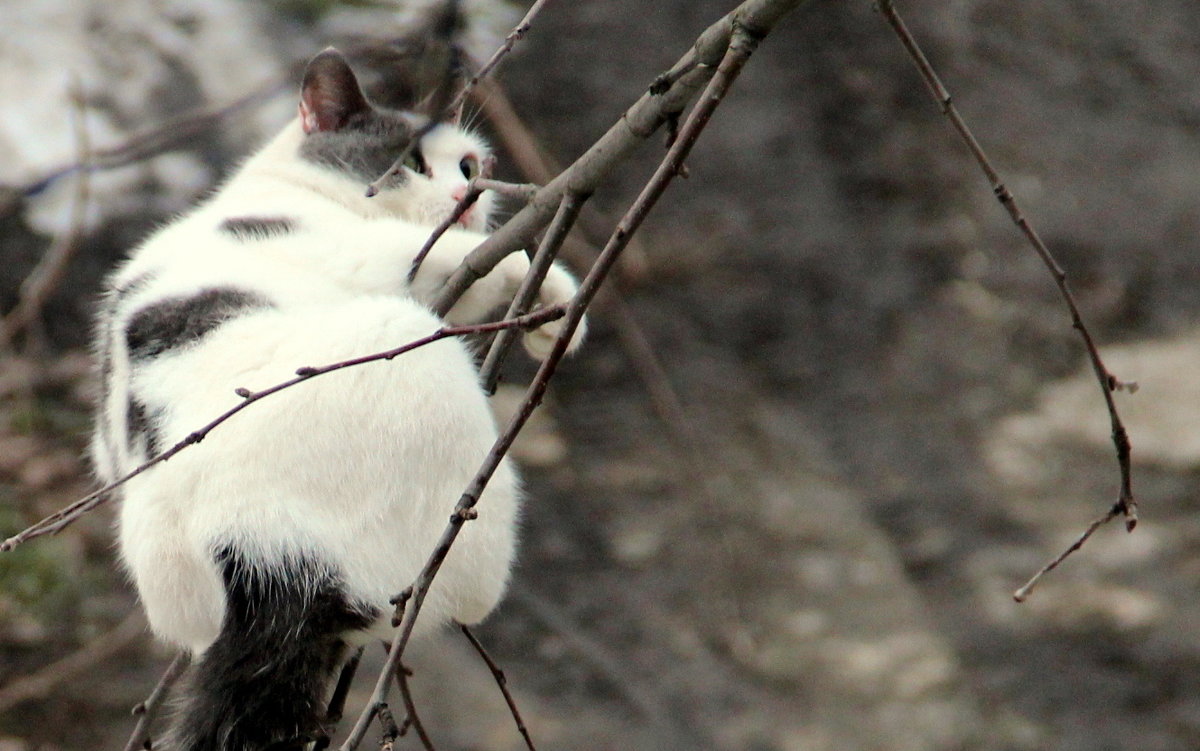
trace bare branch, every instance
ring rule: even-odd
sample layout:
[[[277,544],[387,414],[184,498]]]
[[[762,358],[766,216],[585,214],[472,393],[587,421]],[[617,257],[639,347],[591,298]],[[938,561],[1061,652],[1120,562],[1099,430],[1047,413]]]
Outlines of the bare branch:
[[[420,720],[408,682],[409,670],[398,660],[393,674],[400,689],[401,695],[406,711],[406,726],[412,728],[416,733],[426,751],[436,751],[436,748]]]
[[[467,257],[462,265],[450,278],[434,306],[436,313],[444,314],[475,280],[485,275],[505,256],[526,246],[549,221],[567,191],[591,194],[608,173],[671,117],[681,112],[710,78],[728,47],[734,27],[739,24],[754,36],[765,35],[783,15],[794,10],[809,0],[747,0],[700,35],[693,48],[671,69],[681,71],[662,86],[663,77],[620,117],[617,123],[567,169],[541,189],[528,204]]]
[[[509,318],[521,315],[528,311],[567,234],[576,220],[586,198],[574,193],[568,193],[564,198],[546,234],[530,262],[530,267],[504,317]],[[501,365],[515,339],[515,332],[511,331],[497,333],[480,368],[480,380],[486,393],[492,395],[495,391]]]
[[[380,709],[387,706],[387,698],[393,678],[400,666],[401,650],[397,649],[396,643],[399,637],[399,631],[388,649],[388,657],[376,680],[375,686],[371,697],[339,751],[354,751],[361,743],[373,719],[379,715]],[[402,621],[408,603],[412,595],[412,588],[408,587],[391,600],[395,607],[392,621],[393,628],[398,626]]]
[[[535,747],[514,700],[507,687],[507,679],[503,671],[495,662],[487,651],[466,625],[458,624],[461,631],[482,658],[492,674],[514,719],[518,730],[524,740],[529,751],[536,751]]]
[[[16,196],[27,197],[38,194],[55,181],[79,171],[94,172],[112,170],[165,153],[186,144],[199,134],[213,127],[226,117],[240,110],[262,104],[284,87],[286,79],[276,79],[261,85],[244,95],[224,105],[189,112],[150,129],[138,133],[116,146],[98,149],[89,155],[88,159],[54,168],[18,186],[12,191]],[[0,206],[0,214],[5,213]]]
[[[301,367],[296,370],[296,377],[257,392],[240,389],[236,392],[243,401],[122,477],[47,517],[0,544],[0,552],[6,552],[27,541],[44,535],[56,533],[82,515],[107,502],[112,491],[156,465],[170,459],[184,449],[201,441],[215,428],[255,402],[315,377],[346,368],[373,362],[393,359],[412,350],[446,338],[499,331],[508,328],[533,328],[562,317],[564,313],[563,306],[551,306],[514,319],[471,325],[442,327],[427,336],[396,348],[319,367]]]
[[[1034,575],[1022,586],[1014,592],[1013,599],[1017,602],[1024,602],[1042,577],[1054,569],[1073,553],[1081,548],[1097,529],[1124,512],[1119,505],[1114,505],[1108,512],[1092,521],[1081,535],[1063,552],[1048,563]]]
[[[366,195],[371,198],[378,193],[384,183],[400,172],[404,163],[423,137],[433,129],[450,117],[456,117],[469,94],[512,48],[515,44],[529,29],[533,19],[548,0],[537,0],[520,23],[510,33],[501,47],[484,66],[464,87],[453,99],[449,99],[446,87],[441,87],[437,93],[439,101],[434,101],[430,107],[430,111],[435,114],[414,133],[409,143],[386,171],[367,186]],[[448,70],[447,81],[451,78]],[[451,62],[457,60],[452,56]],[[441,113],[440,117],[435,113]]]
[[[124,751],[141,751],[151,748],[150,726],[174,684],[180,679],[191,662],[188,652],[180,651],[170,664],[148,698],[134,708],[133,713],[139,717],[138,721]]]
[[[596,262],[582,282],[567,311],[562,330],[530,386],[516,413],[496,440],[472,482],[461,496],[441,537],[420,573],[408,590],[412,593],[400,628],[393,642],[392,651],[401,654],[410,638],[424,600],[440,568],[464,524],[477,516],[475,509],[483,490],[519,432],[543,398],[549,382],[588,306],[622,251],[671,181],[677,176],[684,161],[740,71],[779,15],[771,16],[779,4],[749,0],[734,13],[726,52],[702,95],[681,128],[679,136],[642,191],[618,224]],[[747,12],[754,23],[741,23],[739,11]],[[765,15],[761,17],[752,15],[752,8],[759,8]],[[787,9],[793,8],[798,3],[789,3]]]
[[[621,283],[628,280],[628,260],[644,256],[646,252],[635,235],[622,255],[622,263],[617,268],[616,285],[608,284],[594,302],[594,308],[611,313],[609,318],[628,357],[650,396],[652,406],[671,434],[680,451],[681,471],[689,480],[709,477],[715,465],[703,458],[707,453],[694,427],[687,418],[680,398],[671,384],[664,367],[638,320],[631,311],[621,291]],[[536,138],[513,108],[501,86],[496,81],[487,81],[477,94],[476,103],[480,106],[523,173],[536,182],[548,182],[561,170],[545,155]],[[578,223],[586,237],[596,234],[597,225],[609,225],[589,204],[580,214]],[[589,239],[586,266],[591,265],[599,251]],[[575,257],[584,265],[582,251]],[[703,482],[701,488],[711,483]]]
[[[475,87],[493,71],[499,63],[512,49],[517,42],[521,40],[531,27],[534,19],[549,0],[536,0],[519,23],[507,36],[501,46],[483,66],[476,72],[459,93],[454,101],[448,109],[453,112],[460,113],[463,106]]]
[[[470,181],[465,193],[448,216],[438,225],[434,229],[414,258],[407,276],[407,281],[411,284],[428,254],[439,239],[454,225],[459,221],[469,208],[473,206],[486,188],[479,185],[478,179]],[[495,166],[495,157],[487,157],[481,166],[480,178],[489,178]]]
[[[1025,599],[1038,579],[1077,549],[1088,539],[1096,527],[1120,515],[1124,517],[1127,531],[1132,531],[1137,523],[1137,506],[1131,487],[1131,444],[1116,407],[1112,392],[1124,386],[1105,366],[1092,336],[1084,322],[1064,271],[1024,214],[1012,193],[1001,180],[997,171],[953,103],[952,98],[895,8],[893,0],[878,0],[878,7],[916,65],[930,92],[983,171],[996,197],[1052,275],[1071,316],[1072,325],[1079,333],[1102,391],[1110,418],[1112,437],[1115,446],[1121,481],[1118,498],[1111,511],[1090,527],[1079,540],[1013,595],[1018,602]]]
[[[403,728],[395,722],[395,718],[388,705],[384,704],[379,707],[378,712],[378,717],[383,729],[380,745],[381,751],[392,751],[396,740],[407,731],[409,724],[407,718]]]
[[[55,239],[38,263],[19,287],[17,304],[0,322],[0,347],[10,345],[16,337],[39,319],[46,300],[61,282],[69,263],[80,246],[86,222],[88,206],[91,199],[91,183],[89,169],[92,148],[82,87],[78,79],[73,77],[69,93],[72,107],[76,145],[76,163],[81,165],[70,211],[70,222],[67,231]]]
[[[473,181],[476,186],[483,190],[491,190],[501,195],[518,199],[524,202],[530,201],[539,189],[539,185],[527,183],[523,184],[511,183],[480,177]]]

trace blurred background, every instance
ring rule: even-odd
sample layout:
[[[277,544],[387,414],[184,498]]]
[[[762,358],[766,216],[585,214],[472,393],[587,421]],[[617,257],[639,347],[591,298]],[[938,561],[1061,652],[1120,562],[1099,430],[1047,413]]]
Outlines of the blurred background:
[[[975,132],[1066,271],[1111,370],[1141,390],[1116,396],[1131,435],[1142,522],[1132,535],[1110,524],[1019,606],[1010,594],[1114,502],[1119,478],[1102,397],[1049,274],[1016,232],[871,2],[815,0],[783,21],[751,61],[690,158],[690,177],[671,186],[593,314],[590,344],[556,376],[549,402],[515,447],[530,488],[524,547],[510,598],[478,633],[503,668],[539,749],[722,749],[756,751],[1194,749],[1200,747],[1200,523],[1196,490],[1200,467],[1200,5],[1193,2],[914,0],[899,5]],[[295,64],[331,42],[356,50],[403,34],[421,7],[311,0],[8,0],[0,47],[0,309],[23,326],[0,359],[0,532],[7,536],[88,491],[89,318],[99,277],[140,237],[190,204],[294,112]],[[170,657],[148,638],[130,589],[115,568],[107,510],[0,557],[0,751],[121,748],[132,728],[129,708],[148,694]],[[550,2],[499,74],[475,121],[500,144],[503,175],[522,180],[520,164],[571,162],[735,0]],[[457,632],[413,652],[415,697],[439,749],[523,748],[490,674]],[[662,154],[657,138],[600,191],[569,255],[586,260]],[[487,58],[525,8],[467,0],[463,43],[476,59]],[[509,406],[529,367],[514,362],[496,408]],[[79,178],[80,155],[128,165]],[[47,255],[65,260],[46,282],[24,282]],[[364,668],[349,708],[356,713],[374,677]],[[507,102],[524,126],[491,124]],[[129,140],[167,149],[143,160]]]

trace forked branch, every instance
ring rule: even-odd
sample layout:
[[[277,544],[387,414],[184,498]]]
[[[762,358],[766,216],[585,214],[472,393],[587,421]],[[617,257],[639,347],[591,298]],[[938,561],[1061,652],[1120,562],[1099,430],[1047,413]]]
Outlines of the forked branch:
[[[620,221],[568,307],[561,330],[550,353],[539,369],[516,413],[496,440],[471,483],[461,496],[442,535],[417,578],[405,591],[409,595],[401,626],[393,640],[389,659],[399,662],[411,636],[425,598],[464,524],[478,516],[475,508],[485,487],[520,431],[540,402],[586,310],[623,250],[672,180],[680,174],[680,168],[719,104],[762,38],[783,13],[766,20],[751,15],[752,23],[744,23],[736,10],[731,21],[725,54],[669,150],[646,185]],[[356,731],[367,724],[374,709],[368,705],[356,726]],[[741,9],[767,6],[771,4],[748,2]],[[342,751],[351,751],[355,746],[346,744]]]
[[[181,651],[174,658],[147,699],[135,707],[133,712],[138,718],[135,728],[125,747],[125,751],[139,751],[152,748],[150,727],[173,687],[183,675],[191,661],[189,653]]]
[[[712,77],[728,48],[736,25],[756,36],[765,36],[784,15],[793,11],[809,0],[747,0],[703,32],[692,47],[668,73],[659,76],[646,92],[624,113],[612,127],[569,167],[535,194],[529,203],[468,256],[464,263],[450,278],[434,306],[439,315],[447,312],[473,282],[485,275],[508,254],[528,246],[538,232],[548,224],[567,192],[590,195],[615,167],[670,119],[678,117]]]
[[[1127,531],[1132,531],[1137,523],[1137,506],[1131,487],[1131,444],[1116,407],[1113,392],[1126,386],[1107,369],[1090,332],[1084,322],[1064,271],[1024,214],[1010,190],[1001,180],[997,171],[953,103],[952,98],[895,8],[893,0],[877,0],[877,6],[912,58],[930,92],[983,171],[996,197],[1052,275],[1071,316],[1072,325],[1079,333],[1102,391],[1110,418],[1112,438],[1115,446],[1120,475],[1120,486],[1118,498],[1109,511],[1090,525],[1083,535],[1064,552],[1044,567],[1012,595],[1019,602],[1024,601],[1040,578],[1058,565],[1085,542],[1098,527],[1119,516],[1124,517]]]
[[[512,715],[518,731],[522,737],[529,751],[536,751],[534,744],[513,697],[507,687],[507,679],[504,672],[489,654],[482,644],[467,626],[463,624],[458,624],[460,630],[472,645],[483,660],[491,673]]]

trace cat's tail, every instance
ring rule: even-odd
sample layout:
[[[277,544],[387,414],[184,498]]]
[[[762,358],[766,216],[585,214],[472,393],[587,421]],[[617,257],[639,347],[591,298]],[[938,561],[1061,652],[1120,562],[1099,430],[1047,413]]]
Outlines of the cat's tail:
[[[375,618],[371,608],[354,604],[344,591],[335,572],[309,559],[292,557],[266,566],[227,546],[215,555],[224,580],[227,604],[220,636],[198,659],[165,747],[177,751],[301,751],[324,732],[326,690],[346,651],[345,633],[365,628]]]

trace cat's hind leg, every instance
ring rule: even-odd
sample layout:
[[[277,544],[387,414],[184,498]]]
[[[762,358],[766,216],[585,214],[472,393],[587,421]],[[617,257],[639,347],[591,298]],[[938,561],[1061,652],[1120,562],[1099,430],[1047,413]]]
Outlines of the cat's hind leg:
[[[324,700],[327,689],[346,652],[345,635],[364,628],[378,615],[373,609],[354,602],[341,585],[337,573],[316,559],[299,555],[268,562],[255,561],[233,546],[225,546],[213,554],[225,587],[225,612],[219,637],[198,657],[168,747],[174,751],[301,751],[324,732]]]

